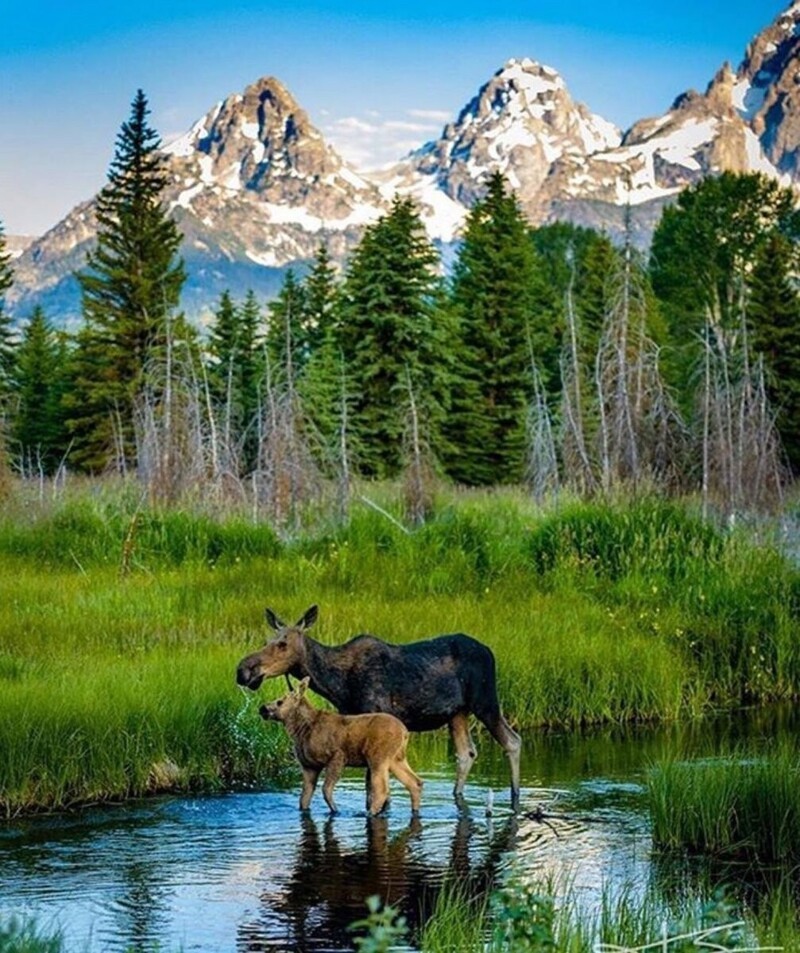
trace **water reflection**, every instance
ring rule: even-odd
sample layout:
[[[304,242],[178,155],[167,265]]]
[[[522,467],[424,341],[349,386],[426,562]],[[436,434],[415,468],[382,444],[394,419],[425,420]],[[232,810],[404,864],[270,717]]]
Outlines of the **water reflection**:
[[[291,873],[283,887],[270,880],[262,886],[258,917],[240,925],[237,932],[237,949],[249,953],[281,949],[304,952],[341,949],[349,924],[365,915],[365,898],[375,893],[404,912],[413,933],[428,919],[445,878],[454,877],[469,892],[483,892],[495,882],[504,854],[513,849],[517,823],[510,817],[487,837],[487,829],[465,812],[453,822],[446,857],[427,849],[432,845],[441,848],[444,834],[441,823],[427,829],[423,819],[413,816],[408,825],[393,834],[388,817],[364,818],[363,837],[356,843],[337,835],[337,817],[328,818],[321,826],[310,814],[302,817]]]

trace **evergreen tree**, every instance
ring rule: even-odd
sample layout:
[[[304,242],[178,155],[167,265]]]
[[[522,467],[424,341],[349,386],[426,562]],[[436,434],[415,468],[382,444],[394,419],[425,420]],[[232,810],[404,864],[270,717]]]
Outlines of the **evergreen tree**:
[[[396,198],[389,213],[367,228],[349,264],[343,290],[341,341],[353,394],[353,433],[359,467],[369,476],[383,477],[397,474],[402,462],[402,442],[410,382],[419,404],[418,412],[430,444],[436,448],[448,397],[450,335],[442,308],[441,282],[438,273],[439,257],[428,239],[414,204],[407,198]]]
[[[539,313],[546,316],[548,301],[559,332],[563,333],[566,323],[566,307],[572,307],[581,332],[579,344],[582,358],[589,368],[593,365],[602,326],[611,306],[609,278],[616,266],[616,250],[608,237],[591,229],[564,222],[538,226],[530,234],[540,262],[541,282],[545,288]]]
[[[446,462],[448,472],[459,482],[482,485],[520,480],[523,474],[527,406],[533,390],[531,353],[541,373],[550,375],[557,364],[558,342],[552,320],[552,298],[549,307],[543,290],[541,266],[516,198],[507,191],[503,177],[496,173],[490,178],[487,194],[469,213],[463,242],[455,267],[451,296],[460,329],[457,357],[459,379],[454,391],[447,427],[450,449]]]
[[[266,350],[274,381],[284,386],[290,383],[294,387],[311,351],[306,320],[306,292],[303,284],[290,267],[286,274],[278,296],[268,306],[268,317],[266,339]]]
[[[210,333],[208,351],[212,359],[208,367],[209,385],[218,405],[222,410],[221,418],[229,447],[238,442],[245,447],[245,466],[252,462],[252,440],[246,440],[246,433],[252,432],[252,424],[258,409],[258,394],[261,360],[256,341],[260,319],[260,308],[253,292],[249,291],[242,306],[237,308],[227,289],[221,296]]]
[[[326,245],[320,244],[313,265],[303,282],[304,292],[303,334],[309,352],[298,385],[304,411],[317,432],[322,444],[327,465],[341,456],[340,440],[343,408],[342,401],[348,399],[344,360],[340,340],[340,287]]]
[[[793,193],[764,175],[723,173],[682,192],[674,206],[666,208],[654,234],[650,257],[650,273],[674,346],[673,376],[683,395],[684,405],[688,408],[693,402],[692,381],[702,357],[702,337],[707,324],[724,347],[739,333],[754,285],[756,265],[773,235],[783,235],[794,249],[800,237],[800,213],[795,210]],[[782,278],[788,279],[793,256],[784,256],[774,266],[783,269]]]
[[[343,412],[349,416],[353,405],[352,384],[348,381],[342,350],[334,327],[331,323],[326,329],[324,337],[313,353],[298,384],[298,389],[306,415],[319,436],[325,458],[323,462],[329,468],[341,455],[340,441],[343,411],[343,402],[347,402]]]
[[[37,306],[26,326],[19,346],[16,373],[18,404],[14,418],[13,437],[24,470],[40,466],[49,474],[58,466],[65,448],[65,427],[63,397],[66,384],[66,347],[63,336],[59,338],[41,308]]]
[[[144,92],[139,90],[132,104],[130,118],[121,126],[107,184],[97,199],[98,236],[96,249],[88,255],[87,268],[78,275],[82,290],[86,332],[79,336],[79,346],[87,352],[79,358],[86,369],[100,362],[102,376],[80,375],[82,390],[73,406],[77,462],[94,467],[107,457],[109,430],[115,433],[118,452],[129,464],[134,458],[132,419],[133,404],[142,390],[148,360],[163,346],[167,335],[167,322],[178,303],[185,276],[182,262],[175,257],[182,237],[160,202],[168,177],[158,135],[148,124],[149,110]],[[117,422],[109,429],[109,416]]]
[[[306,360],[310,359],[326,338],[327,332],[337,322],[337,309],[339,301],[339,289],[335,269],[331,262],[327,246],[323,243],[319,247],[311,269],[303,281],[304,291],[303,336],[301,344],[307,349]]]
[[[11,256],[7,250],[3,226],[0,221],[0,412],[2,412],[3,406],[10,393],[14,374],[16,342],[10,316],[5,309],[5,295],[13,283],[13,270],[11,266]]]
[[[752,290],[748,310],[755,349],[764,355],[767,369],[768,395],[773,406],[778,412],[777,427],[794,473],[800,472],[800,296],[790,276],[794,273],[796,250],[786,236],[776,233],[769,237],[757,259],[750,281]]]

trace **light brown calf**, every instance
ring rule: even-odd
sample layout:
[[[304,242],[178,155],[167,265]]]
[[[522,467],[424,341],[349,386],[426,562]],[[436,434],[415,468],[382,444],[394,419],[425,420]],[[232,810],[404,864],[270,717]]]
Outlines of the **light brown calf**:
[[[292,692],[272,703],[260,706],[260,714],[264,719],[282,722],[294,744],[295,753],[303,771],[303,788],[300,800],[300,810],[308,810],[320,773],[325,770],[323,792],[327,805],[333,813],[337,811],[333,798],[333,790],[345,766],[367,767],[369,785],[367,805],[370,814],[377,815],[386,804],[389,794],[389,772],[393,774],[409,791],[413,812],[418,813],[423,782],[411,769],[406,759],[406,750],[409,733],[400,720],[386,713],[363,714],[347,716],[316,709],[304,698],[310,679],[305,677]]]

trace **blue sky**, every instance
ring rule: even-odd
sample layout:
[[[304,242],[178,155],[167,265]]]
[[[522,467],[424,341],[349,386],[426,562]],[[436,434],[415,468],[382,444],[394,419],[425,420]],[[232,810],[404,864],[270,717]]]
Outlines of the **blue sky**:
[[[574,0],[508,0],[502,4],[410,0],[390,11],[387,3],[363,2],[340,4],[315,0],[273,3],[239,0],[225,4],[216,0],[142,0],[128,4],[87,0],[14,0],[3,13],[0,33],[0,219],[9,233],[40,234],[103,184],[117,131],[137,87],[145,89],[152,107],[152,121],[165,141],[184,131],[217,101],[267,73],[279,77],[337,149],[363,167],[378,165],[437,135],[445,118],[451,117],[508,58],[528,56],[559,69],[574,97],[624,128],[640,117],[661,113],[686,87],[703,88],[725,58],[737,65],[749,40],[788,4],[779,0],[695,0],[690,4],[658,4],[629,0],[605,4]]]

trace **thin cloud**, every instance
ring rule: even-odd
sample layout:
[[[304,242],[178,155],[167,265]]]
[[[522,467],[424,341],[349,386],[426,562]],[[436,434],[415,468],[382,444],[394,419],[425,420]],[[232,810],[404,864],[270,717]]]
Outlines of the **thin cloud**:
[[[425,109],[407,109],[407,114],[414,118],[429,120],[441,123],[446,122],[452,118],[451,113],[445,110]]]
[[[359,116],[338,117],[323,124],[321,129],[336,150],[350,163],[361,169],[377,169],[398,160],[437,136],[441,128],[438,111],[422,110],[406,110],[405,114],[420,121],[415,122],[405,118],[382,119],[377,111],[371,110],[364,113],[370,117],[370,122]]]

